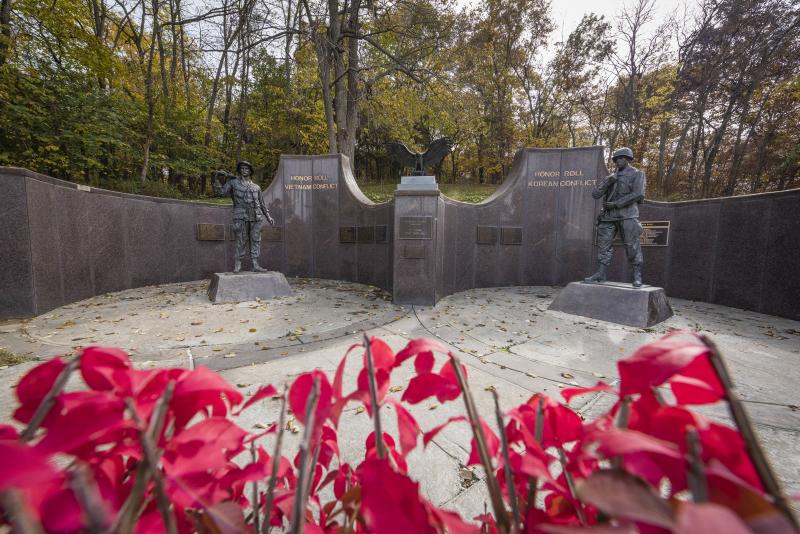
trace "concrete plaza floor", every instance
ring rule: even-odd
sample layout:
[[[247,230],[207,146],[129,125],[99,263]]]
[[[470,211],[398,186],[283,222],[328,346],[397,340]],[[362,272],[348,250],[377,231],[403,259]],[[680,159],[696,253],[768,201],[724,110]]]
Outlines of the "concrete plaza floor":
[[[716,341],[730,368],[738,390],[787,492],[800,493],[800,322],[709,304],[670,298],[676,316],[650,329],[627,327],[547,310],[559,287],[523,287],[475,289],[447,297],[433,307],[405,307],[392,304],[388,294],[376,288],[351,283],[320,280],[290,279],[294,295],[270,301],[212,305],[205,296],[207,281],[148,287],[100,296],[59,308],[31,320],[0,323],[0,346],[15,353],[41,358],[70,353],[82,346],[98,344],[125,348],[139,367],[189,366],[190,353],[195,363],[216,370],[248,395],[267,382],[280,387],[301,373],[317,367],[332,374],[348,347],[361,339],[364,331],[382,338],[397,351],[411,339],[430,336],[446,343],[468,366],[469,380],[480,411],[489,421],[493,420],[492,386],[498,392],[504,408],[523,402],[535,391],[558,397],[561,388],[577,385],[592,386],[600,379],[616,382],[616,361],[674,328],[704,332]],[[448,427],[424,450],[420,444],[410,458],[411,472],[430,501],[472,517],[483,511],[486,498],[480,472],[463,468],[469,452],[470,433],[466,423]],[[365,436],[373,429],[367,414],[351,405],[340,422],[340,448],[346,461],[356,461],[363,453]],[[423,402],[412,410],[424,431],[452,416],[464,413],[461,400],[440,405],[433,401]],[[13,385],[35,362],[0,369],[0,421],[9,423],[14,406]],[[280,403],[267,400],[244,412],[238,423],[245,428],[256,429],[276,421]],[[610,397],[602,393],[575,398],[571,405],[589,419],[609,408]],[[394,395],[400,396],[413,371],[408,364],[393,374]],[[719,420],[730,423],[725,406],[719,405],[702,411]],[[345,392],[355,383],[357,358],[347,367]],[[383,417],[388,431],[397,432],[389,407]],[[288,434],[288,448],[296,448],[300,434]]]

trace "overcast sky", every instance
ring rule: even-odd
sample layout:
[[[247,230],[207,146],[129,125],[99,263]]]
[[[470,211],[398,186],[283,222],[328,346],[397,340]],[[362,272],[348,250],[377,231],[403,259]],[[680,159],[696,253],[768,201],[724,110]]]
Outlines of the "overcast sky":
[[[593,12],[603,16],[616,28],[616,17],[626,4],[631,4],[636,0],[551,0],[552,16],[557,29],[552,36],[553,43],[564,40],[577,25],[585,13]],[[668,14],[678,8],[683,11],[684,0],[656,0],[656,7],[657,14],[655,27]]]

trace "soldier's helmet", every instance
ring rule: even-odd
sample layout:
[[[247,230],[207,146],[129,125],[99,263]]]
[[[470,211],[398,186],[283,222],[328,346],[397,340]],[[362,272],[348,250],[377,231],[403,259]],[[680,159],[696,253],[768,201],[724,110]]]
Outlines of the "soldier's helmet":
[[[626,147],[622,147],[614,151],[612,155],[612,161],[616,161],[617,158],[622,157],[626,157],[629,161],[633,161],[633,152],[630,148]]]
[[[244,161],[240,161],[237,163],[236,170],[237,174],[240,173],[241,167],[243,166],[247,166],[250,170],[250,174],[253,175],[254,173],[254,169],[252,165],[247,161],[242,160]]]

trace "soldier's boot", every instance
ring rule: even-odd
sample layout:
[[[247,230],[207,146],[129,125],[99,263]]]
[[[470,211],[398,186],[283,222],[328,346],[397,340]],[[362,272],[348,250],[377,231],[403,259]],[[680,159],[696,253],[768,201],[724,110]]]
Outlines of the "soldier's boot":
[[[258,258],[257,257],[252,259],[253,267],[252,266],[252,271],[257,272],[265,272],[269,271],[267,269],[262,267],[258,262]]]
[[[585,278],[583,282],[603,282],[607,281],[607,265],[600,263],[598,271],[589,277]]]
[[[634,265],[633,274],[633,278],[632,287],[638,288],[643,285],[642,280],[642,265],[640,264],[638,265]]]
[[[239,259],[235,259],[234,269],[233,272],[235,273],[239,273],[241,270],[241,260]]]

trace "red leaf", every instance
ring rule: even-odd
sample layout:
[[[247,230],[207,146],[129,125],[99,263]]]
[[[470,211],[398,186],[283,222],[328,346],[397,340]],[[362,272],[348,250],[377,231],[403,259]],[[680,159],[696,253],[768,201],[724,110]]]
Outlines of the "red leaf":
[[[41,506],[41,513],[43,526],[47,532],[76,532],[81,531],[84,525],[81,508],[72,490],[66,488],[62,488],[47,496]]]
[[[438,525],[441,525],[441,532],[447,532],[451,534],[478,534],[482,531],[478,526],[465,522],[457,513],[440,509],[433,506],[429,506],[429,512],[433,517]]]
[[[455,373],[450,360],[443,364],[438,374],[436,373],[423,373],[416,376],[411,380],[402,397],[402,400],[411,404],[416,404],[432,396],[436,396],[438,401],[443,403],[457,398],[461,393]],[[462,363],[462,369],[466,379],[466,368]]]
[[[14,426],[6,424],[0,424],[0,440],[6,440],[15,441],[19,439],[19,434],[17,430]]]
[[[645,452],[662,455],[674,459],[682,459],[683,456],[679,448],[672,443],[655,438],[637,431],[610,428],[604,431],[595,432],[588,437],[587,441],[596,441],[599,445],[597,450],[607,458],[612,458],[618,455]]]
[[[489,456],[491,458],[496,458],[500,446],[500,441],[498,437],[482,417],[480,417],[480,421]],[[467,465],[481,464],[481,462],[475,438],[473,437],[471,441],[471,450]]]
[[[451,423],[459,421],[469,421],[465,416],[453,416],[443,423],[424,433],[423,438],[423,443],[426,447],[430,441],[435,438],[438,433]]]
[[[427,373],[432,372],[435,362],[435,358],[433,352],[426,351],[424,352],[420,352],[416,357],[414,363],[415,370],[417,374]]]
[[[395,360],[395,355],[389,346],[382,340],[376,337],[372,337],[370,340],[370,346],[374,369],[390,369],[394,366]],[[367,368],[366,357],[366,350],[364,350],[363,363],[364,368]]]
[[[131,369],[130,360],[125,352],[116,348],[92,346],[82,350],[80,357],[80,369],[84,380],[91,389],[103,391],[119,390],[125,392],[129,392],[131,388],[131,380],[128,373]]]
[[[540,456],[530,451],[525,454],[521,454],[511,449],[509,457],[511,468],[515,474],[520,473],[528,477],[540,478],[555,483],[548,467],[546,455],[542,452]]]
[[[444,345],[437,341],[430,339],[421,338],[412,340],[400,351],[395,356],[394,368],[400,365],[406,360],[423,352],[438,352],[444,354],[448,353],[448,349]]]
[[[740,534],[750,534],[750,530],[734,512],[724,507],[712,503],[698,504],[690,502],[683,502],[680,507],[677,520],[678,524],[675,532],[679,534],[706,534],[711,533]]]
[[[347,358],[353,350],[364,345],[360,344],[353,344],[348,349],[337,367],[336,373],[335,373],[332,391],[333,391],[333,398],[337,400],[337,401],[343,398],[343,376]]]
[[[357,381],[358,392],[363,395],[352,395],[349,397],[363,401],[369,415],[371,415],[372,408],[370,399],[368,369],[364,367],[358,374]],[[389,371],[384,368],[375,368],[375,377],[377,393],[377,402],[380,405],[387,394],[390,386],[390,378]]]
[[[9,441],[0,441],[0,492],[10,488],[22,489],[35,488],[39,485],[56,479],[58,475],[54,467],[50,464],[48,455],[39,449],[27,446],[21,443]]]
[[[666,528],[672,528],[675,524],[674,514],[668,502],[662,499],[656,490],[640,479],[623,471],[615,470],[600,470],[583,480],[578,482],[577,492],[580,499],[595,506],[611,517],[628,519]]]
[[[367,460],[358,468],[358,477],[362,484],[361,499],[361,510],[369,531],[385,534],[433,533],[437,531],[429,524],[427,511],[419,494],[419,484],[394,471],[385,460]]]
[[[201,421],[177,433],[168,443],[165,449],[163,460],[165,470],[172,476],[220,468],[226,465],[228,456],[243,450],[243,442],[247,435],[245,431],[232,422],[222,417],[212,417]]]
[[[436,373],[423,373],[412,378],[402,396],[402,401],[412,404],[416,404],[436,395],[452,386],[446,380]]]
[[[695,337],[687,338],[679,338],[674,335],[680,332],[674,332],[652,343],[646,345],[637,350],[631,357],[618,361],[618,367],[620,378],[620,392],[622,396],[648,391],[652,388],[662,384],[685,368],[697,358],[708,354],[709,349]]]
[[[265,398],[278,396],[278,391],[273,385],[269,384],[260,388],[255,394],[246,401],[234,415],[239,415],[243,410],[257,402]]]
[[[569,442],[578,440],[583,434],[583,424],[579,416],[568,407],[541,393],[537,393],[530,398],[526,404],[510,411],[509,416],[527,427],[528,435],[533,437],[535,429],[536,414],[538,410],[538,404],[542,402],[544,419],[542,433],[542,447],[559,446]]]
[[[319,391],[317,404],[314,421],[315,433],[320,429],[330,413],[332,397],[332,389],[325,373],[319,370],[314,371],[302,374],[293,382],[289,390],[289,396],[288,401],[289,407],[297,420],[304,424],[306,421],[306,405],[314,384],[315,379],[319,381]]]
[[[46,434],[36,447],[48,454],[59,452],[71,453],[83,456],[79,450],[88,446],[88,450],[83,452],[90,455],[99,445],[116,441],[118,436],[117,431],[129,425],[124,418],[125,406],[123,400],[110,393],[89,391],[66,393],[64,412],[51,423]]]
[[[16,395],[21,405],[14,414],[14,418],[23,423],[29,423],[33,414],[48,392],[53,386],[57,378],[67,365],[59,356],[51,360],[36,366],[22,377],[16,387]]]
[[[422,432],[416,420],[406,408],[398,401],[392,397],[387,397],[387,401],[392,404],[397,414],[397,420],[401,449],[403,455],[407,455],[412,450],[416,447],[418,436]]]
[[[708,357],[698,357],[677,375],[673,376],[670,380],[670,386],[679,404],[707,404],[714,403],[724,398],[724,390],[710,362]]]
[[[174,394],[169,406],[176,417],[176,425],[178,429],[183,428],[197,413],[210,406],[213,415],[221,416],[228,414],[228,406],[238,405],[244,399],[243,395],[219,375],[203,367],[199,367],[182,375],[176,384]]]
[[[619,393],[614,388],[602,381],[598,381],[595,386],[588,388],[582,388],[578,387],[574,388],[566,388],[561,391],[561,395],[568,404],[573,397],[599,391],[617,394]]]

